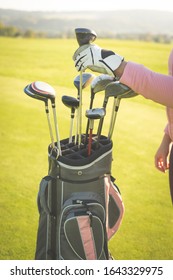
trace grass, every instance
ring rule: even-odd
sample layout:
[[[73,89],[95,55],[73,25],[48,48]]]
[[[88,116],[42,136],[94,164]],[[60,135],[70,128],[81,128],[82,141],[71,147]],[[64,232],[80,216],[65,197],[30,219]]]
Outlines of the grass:
[[[43,105],[25,95],[22,90],[27,84],[35,80],[42,80],[51,84],[57,90],[57,112],[61,138],[68,137],[70,113],[68,109],[61,105],[61,96],[65,94],[76,96],[76,90],[73,85],[73,79],[77,74],[71,58],[77,46],[76,40],[26,39],[20,39],[0,38],[0,82],[1,86],[0,121],[1,126],[0,135],[1,172],[0,177],[0,222],[1,226],[0,237],[0,259],[19,260],[34,258],[34,254],[38,221],[38,215],[36,201],[39,182],[43,176],[47,175],[48,164],[47,159],[47,146],[50,141]],[[166,116],[164,107],[138,96],[133,99],[122,100],[119,111],[113,138],[114,142],[112,172],[121,191],[126,210],[122,225],[117,233],[110,242],[110,249],[116,259],[173,259],[172,229],[173,225],[173,216],[168,184],[168,175],[159,173],[154,167],[154,154],[160,142],[166,122]],[[98,39],[97,44],[107,48],[113,49],[119,53],[124,55],[126,59],[142,63],[155,71],[167,74],[167,62],[171,46],[159,44],[128,41],[102,40]],[[108,130],[111,111],[111,104],[109,104],[103,132],[106,134]],[[88,87],[83,94],[84,111],[89,103],[90,93]],[[101,106],[103,98],[103,94],[98,92],[95,105]]]

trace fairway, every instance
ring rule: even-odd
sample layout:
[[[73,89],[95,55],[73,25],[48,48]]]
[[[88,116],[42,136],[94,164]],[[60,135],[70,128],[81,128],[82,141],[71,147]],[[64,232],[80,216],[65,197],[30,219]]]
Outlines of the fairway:
[[[57,114],[61,140],[69,136],[70,110],[61,103],[61,95],[71,95],[76,97],[77,92],[72,82],[77,74],[71,57],[78,46],[76,41],[72,39],[13,39],[0,37],[0,83],[1,87],[0,120],[1,161],[0,188],[0,260],[25,260],[34,259],[36,238],[38,222],[37,195],[40,179],[46,175],[48,170],[47,147],[50,141],[44,108],[44,104],[25,95],[23,90],[26,85],[36,80],[44,81],[52,85],[57,93]],[[138,96],[132,99],[121,101],[113,136],[113,152],[114,160],[112,164],[112,174],[116,179],[116,183],[120,189],[125,206],[125,214],[122,225],[117,233],[111,240],[109,244],[112,255],[119,260],[173,260],[173,250],[172,234],[173,226],[173,214],[168,183],[168,174],[163,174],[157,171],[154,166],[154,155],[160,143],[167,120],[164,107]],[[153,70],[167,74],[167,62],[172,45],[130,41],[104,40],[98,39],[96,43],[104,48],[111,49],[124,56],[126,60],[142,63]],[[107,135],[109,127],[112,105],[110,101],[107,108],[107,113],[104,123],[103,134]],[[90,87],[83,90],[83,115],[88,107],[90,100]],[[97,94],[94,103],[95,107],[101,106],[104,97],[103,92]],[[83,127],[85,132],[86,120],[83,116]]]

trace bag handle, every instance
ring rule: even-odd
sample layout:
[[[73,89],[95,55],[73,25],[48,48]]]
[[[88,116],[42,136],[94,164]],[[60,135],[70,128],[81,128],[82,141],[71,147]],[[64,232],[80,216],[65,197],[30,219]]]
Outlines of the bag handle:
[[[46,195],[48,187],[49,182],[53,179],[51,176],[47,176],[43,177],[40,183],[40,186],[38,194],[38,205],[43,208],[46,213],[46,214],[51,216],[51,212],[48,206],[47,201]]]

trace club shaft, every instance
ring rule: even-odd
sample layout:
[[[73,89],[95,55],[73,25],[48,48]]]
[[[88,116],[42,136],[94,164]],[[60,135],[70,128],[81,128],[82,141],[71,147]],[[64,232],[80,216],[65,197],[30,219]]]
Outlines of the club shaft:
[[[69,143],[72,143],[72,138],[73,126],[74,118],[71,118],[70,130],[69,139]]]
[[[101,118],[99,122],[99,124],[97,132],[97,143],[96,147],[98,148],[99,147],[99,143],[102,130],[104,119],[105,118]],[[103,107],[105,110],[107,105],[108,100],[109,99],[105,98],[103,104],[102,108]]]
[[[88,155],[89,157],[91,153],[92,141],[92,135],[94,127],[94,119],[89,119],[89,131],[90,129],[89,135],[88,150]]]
[[[121,99],[131,92],[131,89],[128,90],[115,98],[114,99],[113,109],[112,112],[111,121],[108,134],[108,137],[111,141],[113,133],[115,125],[115,123],[119,107]]]
[[[114,116],[115,110],[117,100],[118,99],[114,98],[114,102],[113,103],[111,116],[110,120],[110,124],[109,128],[108,137],[109,137],[110,132],[112,128],[112,125]]]
[[[74,139],[75,145],[77,144],[78,136],[78,130],[79,116],[78,118],[79,113],[79,109],[78,107],[76,114],[76,128],[75,141]]]
[[[92,155],[91,154],[92,140],[92,133],[93,129],[90,129],[89,137],[88,148],[88,156]]]
[[[80,79],[79,94],[79,134],[78,145],[80,148],[81,144],[82,130],[82,90],[83,76],[82,78],[83,71],[80,71]]]
[[[59,154],[61,157],[62,153],[61,150],[60,139],[58,127],[57,120],[56,111],[55,104],[52,104],[53,115],[54,119],[55,130],[57,143],[57,146],[59,150]]]
[[[120,103],[121,99],[119,98],[115,98],[114,101],[113,109],[111,118],[111,122],[108,135],[108,137],[111,141],[113,133],[116,119]]]
[[[48,106],[48,104],[45,104],[45,110],[47,118],[49,130],[51,140],[52,144],[52,148],[54,148],[55,147],[53,133],[51,124],[50,119],[49,111]]]
[[[112,112],[110,120],[110,124],[108,134],[108,138],[109,138],[111,133],[114,121],[114,116],[116,118],[115,114],[116,114],[118,110],[117,103],[117,99],[115,96],[112,108]]]
[[[93,91],[93,89],[91,89],[91,96],[89,109],[92,109],[95,95]],[[86,128],[85,141],[85,146],[86,146],[88,141],[88,137],[89,123],[89,119],[88,119]]]

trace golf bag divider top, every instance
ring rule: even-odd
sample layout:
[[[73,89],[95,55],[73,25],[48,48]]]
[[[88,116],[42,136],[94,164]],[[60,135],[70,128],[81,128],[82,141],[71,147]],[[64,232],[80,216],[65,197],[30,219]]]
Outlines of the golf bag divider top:
[[[45,259],[68,260],[104,260],[109,259],[108,242],[118,229],[121,223],[124,212],[124,207],[119,190],[113,182],[111,175],[112,155],[112,142],[103,136],[101,140],[103,143],[98,150],[93,148],[92,154],[88,157],[86,151],[86,147],[80,150],[67,143],[67,139],[61,141],[62,155],[56,159],[51,152],[51,146],[48,147],[49,157],[49,168],[48,175],[41,180],[38,196],[39,222],[35,258],[41,260]]]

